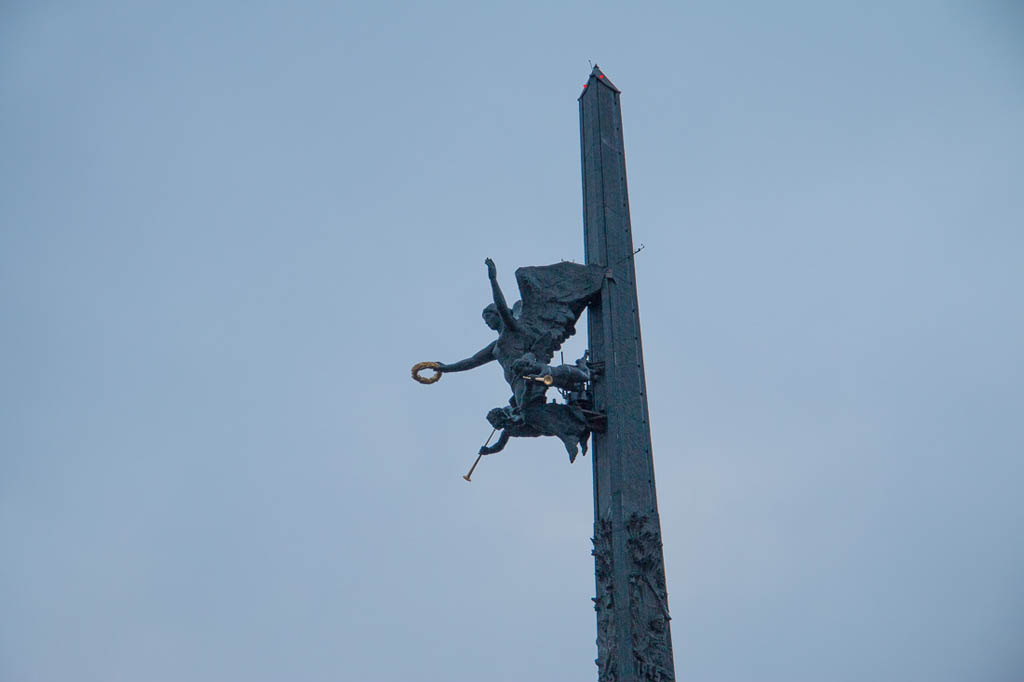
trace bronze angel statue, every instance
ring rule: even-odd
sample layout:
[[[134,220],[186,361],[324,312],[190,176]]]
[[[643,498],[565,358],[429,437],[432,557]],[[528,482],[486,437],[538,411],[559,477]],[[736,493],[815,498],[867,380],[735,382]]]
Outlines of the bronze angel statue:
[[[585,355],[573,365],[550,366],[554,354],[575,331],[575,325],[583,311],[600,293],[606,269],[600,266],[561,262],[553,265],[518,268],[515,273],[522,300],[509,307],[498,283],[496,265],[489,257],[485,261],[494,301],[484,308],[482,315],[487,326],[498,333],[498,338],[468,358],[449,364],[437,362],[419,363],[413,367],[413,377],[422,383],[433,383],[443,374],[471,370],[495,360],[500,364],[512,392],[508,405],[490,410],[486,420],[502,434],[494,445],[481,447],[480,456],[502,450],[511,437],[556,436],[563,442],[572,463],[580,446],[586,454],[589,432],[603,427],[603,416],[594,411],[587,388],[592,374]],[[547,402],[546,390],[553,386],[562,391],[565,403]],[[436,372],[432,378],[420,378],[418,371],[429,367]]]

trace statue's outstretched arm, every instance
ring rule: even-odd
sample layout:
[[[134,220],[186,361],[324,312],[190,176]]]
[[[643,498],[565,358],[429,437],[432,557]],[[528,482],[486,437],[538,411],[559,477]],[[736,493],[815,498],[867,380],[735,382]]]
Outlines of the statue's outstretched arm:
[[[491,343],[470,357],[452,364],[441,364],[438,370],[444,373],[465,371],[477,368],[495,359],[493,351],[497,341],[492,341]]]
[[[503,430],[498,440],[494,445],[481,447],[478,454],[483,455],[487,455],[496,453],[502,450],[507,444],[510,437],[507,429]]]
[[[516,329],[517,325],[510,309],[509,308],[497,281],[496,271],[496,267],[492,259],[488,258],[484,260],[488,270],[488,275],[491,285],[494,303],[501,318],[505,325],[506,329]]]

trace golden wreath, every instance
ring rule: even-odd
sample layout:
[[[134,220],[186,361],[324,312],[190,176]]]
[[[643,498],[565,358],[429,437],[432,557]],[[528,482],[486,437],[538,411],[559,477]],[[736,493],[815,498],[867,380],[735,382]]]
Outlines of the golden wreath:
[[[423,384],[431,384],[437,382],[443,374],[439,371],[440,363],[436,362],[421,362],[416,364],[412,368],[412,378],[416,381]],[[419,372],[424,369],[434,369],[434,375],[426,378],[420,376]]]

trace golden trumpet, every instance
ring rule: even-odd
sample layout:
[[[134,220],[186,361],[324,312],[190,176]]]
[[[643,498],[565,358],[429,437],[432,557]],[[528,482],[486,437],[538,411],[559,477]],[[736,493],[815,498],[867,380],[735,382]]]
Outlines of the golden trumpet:
[[[471,482],[471,476],[476,467],[483,455],[483,453],[480,453],[471,468],[467,474],[462,477],[468,482]],[[487,447],[489,445],[490,441],[497,429],[495,427],[485,443],[484,447]]]
[[[553,385],[553,376],[549,374],[539,377],[523,376],[524,379],[531,380],[543,383],[547,386]]]
[[[483,455],[480,453],[468,473],[463,476],[463,477],[467,482],[471,482],[471,476],[476,467]]]

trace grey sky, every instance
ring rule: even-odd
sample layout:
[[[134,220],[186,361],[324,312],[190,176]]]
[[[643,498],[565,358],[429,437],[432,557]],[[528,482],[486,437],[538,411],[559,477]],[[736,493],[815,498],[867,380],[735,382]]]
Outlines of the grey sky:
[[[5,3],[0,12],[0,530],[0,679],[20,682],[217,681],[595,680],[590,459],[569,465],[558,441],[520,441],[480,465],[470,486],[461,479],[490,430],[482,416],[508,396],[493,366],[420,387],[407,376],[414,361],[466,357],[492,339],[478,314],[489,298],[483,259],[490,255],[511,298],[514,267],[582,258],[577,98],[594,59],[623,91],[624,125],[638,275],[678,678],[698,682],[1021,680],[1024,675],[1023,318],[1024,18],[1012,2],[380,4],[376,3]]]

